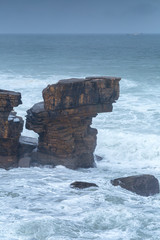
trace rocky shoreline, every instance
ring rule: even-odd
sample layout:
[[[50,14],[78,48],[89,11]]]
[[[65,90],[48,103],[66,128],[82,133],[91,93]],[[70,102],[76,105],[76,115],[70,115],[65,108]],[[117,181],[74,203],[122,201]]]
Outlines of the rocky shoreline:
[[[35,140],[24,136],[20,138],[23,127],[23,118],[16,116],[16,112],[13,112],[13,108],[21,104],[21,94],[17,92],[2,90],[0,90],[0,167],[7,169],[14,167],[21,166],[29,167],[31,165],[52,165],[53,167],[57,165],[62,165],[72,169],[94,167],[94,152],[96,145],[96,140],[97,130],[92,128],[91,129],[92,119],[99,113],[112,111],[112,104],[119,98],[119,84],[120,78],[110,77],[86,77],[88,78],[80,79],[76,78],[61,80],[57,84],[48,85],[42,92],[44,102],[36,103],[32,108],[27,111],[26,122],[26,128],[34,131],[39,134],[38,142]]]
[[[76,78],[61,80],[56,84],[49,85],[44,89],[42,93],[44,101],[34,105],[31,109],[27,110],[26,123],[26,128],[39,134],[39,140],[21,135],[23,128],[24,122],[22,118],[16,115],[13,109],[22,103],[21,98],[22,93],[4,90],[0,90],[0,168],[9,169],[15,167],[26,167],[44,165],[50,165],[54,167],[58,165],[62,165],[71,169],[94,167],[95,159],[99,161],[103,159],[99,156],[93,154],[96,147],[97,133],[96,129],[91,128],[92,120],[99,113],[112,111],[112,105],[119,97],[119,84],[120,78],[110,77],[90,77],[82,79]],[[112,186],[118,186],[142,196],[150,196],[159,193],[159,182],[153,175],[142,175],[125,177],[111,180]],[[99,187],[94,183],[82,182],[76,181],[69,186],[78,189],[84,189],[90,187]]]

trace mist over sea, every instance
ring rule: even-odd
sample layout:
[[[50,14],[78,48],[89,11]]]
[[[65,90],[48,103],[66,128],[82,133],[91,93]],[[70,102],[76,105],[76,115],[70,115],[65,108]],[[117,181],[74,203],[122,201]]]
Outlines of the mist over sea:
[[[26,111],[36,103],[42,100],[42,91],[48,84],[55,83],[61,79],[73,77],[102,76],[110,76],[121,77],[120,86],[120,98],[113,106],[113,112],[100,114],[93,120],[93,127],[98,129],[97,145],[95,153],[103,157],[102,161],[97,162],[97,168],[87,169],[71,170],[61,166],[54,168],[44,167],[40,168],[34,167],[28,169],[20,168],[7,171],[0,168],[0,239],[7,240],[70,240],[74,239],[83,240],[91,239],[102,240],[160,240],[160,194],[150,197],[139,196],[119,187],[114,187],[110,184],[110,180],[115,178],[138,174],[152,174],[160,180],[160,55],[160,35],[134,35],[126,35],[0,35],[0,88],[22,92],[23,104],[14,110],[25,119]],[[73,190],[68,186],[75,180],[93,182],[99,185],[98,189]],[[24,130],[23,135],[37,137],[35,132]]]

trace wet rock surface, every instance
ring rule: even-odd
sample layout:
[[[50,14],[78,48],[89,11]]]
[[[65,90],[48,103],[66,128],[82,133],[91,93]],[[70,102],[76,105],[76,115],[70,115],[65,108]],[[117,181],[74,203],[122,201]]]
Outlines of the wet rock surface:
[[[9,169],[8,168],[17,166],[17,160],[18,162],[17,155],[19,142],[19,138],[23,128],[23,119],[20,117],[16,116],[16,113],[12,109],[22,103],[21,100],[21,94],[17,92],[10,91],[4,90],[0,90],[0,167]]]
[[[79,79],[68,79],[59,81],[57,84],[50,85],[43,90],[43,94],[44,102],[37,103],[32,108],[27,111],[26,128],[34,131],[39,134],[39,140],[36,154],[34,151],[33,160],[41,163],[42,164],[63,165],[70,168],[75,169],[80,167],[85,168],[94,167],[94,158],[93,153],[96,146],[96,140],[97,130],[90,127],[92,123],[92,118],[96,116],[98,113],[105,112],[112,112],[112,104],[119,98],[119,82],[120,78],[106,77],[89,77],[91,78]]]
[[[104,158],[98,155],[96,155],[94,156],[96,161],[102,161],[103,159]]]
[[[38,140],[35,138],[23,136],[20,136],[19,140],[18,153],[18,157],[20,158],[26,156],[30,156],[33,150],[37,148]]]
[[[113,180],[111,180],[112,185],[116,186],[120,186],[125,189],[135,193],[142,196],[151,196],[159,193],[159,183],[157,179],[152,175],[146,174],[142,175],[132,176],[122,178],[118,178]]]
[[[29,168],[30,166],[31,158],[29,157],[22,157],[24,158],[20,158],[18,162],[18,167],[25,168]]]
[[[86,182],[76,181],[70,184],[71,189],[72,188],[79,189],[83,189],[91,187],[98,187],[98,185],[94,183]]]

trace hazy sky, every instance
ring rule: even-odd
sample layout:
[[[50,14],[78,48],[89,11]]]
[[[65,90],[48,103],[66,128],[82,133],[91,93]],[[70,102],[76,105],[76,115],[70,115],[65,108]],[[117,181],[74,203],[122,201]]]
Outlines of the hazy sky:
[[[0,0],[0,33],[136,33],[140,32],[145,33],[160,33],[160,0]]]

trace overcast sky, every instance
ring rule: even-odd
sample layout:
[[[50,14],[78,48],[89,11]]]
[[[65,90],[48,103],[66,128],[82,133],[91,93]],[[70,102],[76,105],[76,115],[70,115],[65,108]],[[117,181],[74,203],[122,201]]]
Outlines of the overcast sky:
[[[0,0],[0,33],[160,33],[160,0]]]

